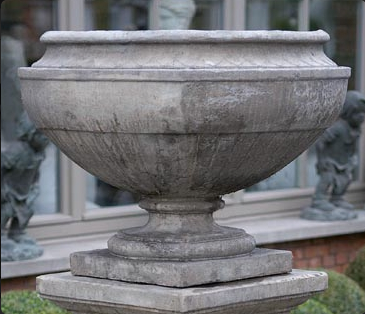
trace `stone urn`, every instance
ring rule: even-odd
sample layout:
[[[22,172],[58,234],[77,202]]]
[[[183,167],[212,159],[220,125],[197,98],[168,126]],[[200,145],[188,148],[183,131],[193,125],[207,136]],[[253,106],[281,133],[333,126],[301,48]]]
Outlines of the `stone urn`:
[[[255,249],[255,239],[243,230],[219,226],[214,222],[212,213],[224,206],[221,196],[250,186],[270,176],[292,161],[315,141],[319,135],[337,119],[345,98],[350,69],[338,66],[323,53],[323,44],[330,39],[326,32],[246,31],[218,31],[173,30],[169,31],[136,31],[48,32],[40,38],[47,48],[43,57],[29,68],[21,68],[19,72],[23,103],[32,120],[66,155],[86,170],[111,185],[142,195],[139,206],[149,211],[149,221],[145,226],[121,230],[108,241],[108,249],[75,253],[71,256],[71,271],[77,275],[182,287],[291,271],[291,256],[277,252],[268,254],[265,250]]]

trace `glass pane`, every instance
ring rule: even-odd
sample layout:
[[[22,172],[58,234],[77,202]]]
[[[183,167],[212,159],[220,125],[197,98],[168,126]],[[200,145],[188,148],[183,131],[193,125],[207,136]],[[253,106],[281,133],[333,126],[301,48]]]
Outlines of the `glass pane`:
[[[246,17],[246,30],[298,30],[298,8],[299,0],[247,0]]]
[[[86,0],[86,5],[85,20],[86,30],[144,30],[148,29],[149,22],[148,19],[149,14],[148,10],[150,4],[150,0]]]
[[[43,0],[7,0],[2,3],[1,8],[1,120],[2,188],[2,203],[11,204],[15,203],[24,208],[32,207],[36,214],[42,213],[54,213],[58,211],[56,194],[57,190],[56,177],[56,150],[39,131],[35,130],[34,126],[29,120],[24,112],[21,101],[19,80],[17,76],[17,68],[21,66],[28,66],[41,57],[44,51],[43,45],[39,42],[39,38],[45,31],[54,29],[54,19],[55,1]]]
[[[140,199],[139,195],[126,191],[120,190],[89,174],[87,176],[87,194],[86,209],[90,209],[109,206],[127,205],[137,203]]]
[[[196,0],[196,11],[190,27],[191,29],[204,30],[214,30],[223,29],[223,4],[222,0]]]
[[[325,52],[333,61],[342,66],[348,66],[352,68],[352,72],[349,81],[349,88],[350,90],[355,88],[355,81],[357,68],[356,65],[357,41],[357,29],[358,17],[357,10],[359,1],[355,0],[311,0],[310,5],[310,29],[313,30],[322,29],[330,34],[331,40],[325,45]]]
[[[295,160],[289,164],[281,170],[272,176],[267,179],[260,182],[246,189],[245,191],[250,192],[262,191],[282,189],[293,188],[297,186],[297,161]]]

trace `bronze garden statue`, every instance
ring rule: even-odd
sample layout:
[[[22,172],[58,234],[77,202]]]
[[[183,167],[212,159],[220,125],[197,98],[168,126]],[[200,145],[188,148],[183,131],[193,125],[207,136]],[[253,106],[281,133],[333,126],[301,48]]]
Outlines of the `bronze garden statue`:
[[[1,82],[2,86],[1,109],[2,114],[1,133],[1,250],[1,261],[9,261],[30,259],[40,256],[43,252],[42,248],[38,246],[34,240],[26,234],[25,230],[33,213],[32,205],[39,194],[39,168],[45,157],[45,148],[49,140],[35,128],[34,124],[30,121],[21,104],[19,80],[17,76],[17,68],[26,64],[22,43],[8,34],[1,34]],[[4,27],[4,32],[10,27]]]
[[[314,220],[346,220],[358,217],[353,210],[354,206],[345,200],[344,196],[350,184],[353,180],[353,173],[357,166],[358,140],[361,133],[361,125],[364,120],[365,114],[365,96],[359,92],[350,90],[347,94],[343,109],[337,122],[327,129],[315,144],[317,156],[317,172],[319,176],[319,181],[316,187],[311,207],[305,208],[302,213],[303,218]]]
[[[1,260],[6,261],[31,259],[41,255],[43,251],[31,237],[26,234],[25,230],[33,213],[32,205],[39,192],[38,180],[39,178],[39,168],[45,157],[44,150],[49,141],[43,134],[38,131],[30,121],[25,113],[19,118],[19,125],[17,130],[18,136],[18,141],[12,142],[1,152]]]

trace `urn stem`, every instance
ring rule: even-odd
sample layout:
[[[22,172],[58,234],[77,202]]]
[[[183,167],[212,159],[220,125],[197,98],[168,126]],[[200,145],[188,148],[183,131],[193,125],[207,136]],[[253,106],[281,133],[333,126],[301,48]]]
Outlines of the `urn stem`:
[[[213,218],[213,212],[223,207],[224,203],[221,198],[208,199],[144,199],[140,202],[140,206],[149,212],[149,220],[145,226],[121,230],[108,241],[108,248],[113,254],[124,258],[148,260],[175,260],[179,261],[213,259],[243,255],[251,252],[256,247],[254,238],[241,229],[226,227],[216,224]]]

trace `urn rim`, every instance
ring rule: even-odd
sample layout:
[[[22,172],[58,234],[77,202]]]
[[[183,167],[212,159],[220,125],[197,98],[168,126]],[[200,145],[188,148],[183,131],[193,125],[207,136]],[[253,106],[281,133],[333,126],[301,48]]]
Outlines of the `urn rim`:
[[[206,31],[202,30],[155,30],[133,31],[108,31],[98,30],[96,31],[48,31],[41,36],[41,42],[48,44],[143,44],[162,44],[213,43],[220,43],[224,42],[237,43],[306,43],[304,44],[315,43],[322,44],[329,41],[330,37],[324,30],[308,31],[292,31],[270,30],[243,31],[227,30],[210,30]]]

